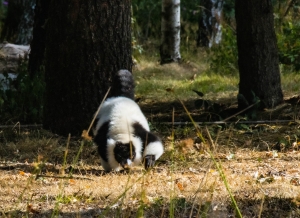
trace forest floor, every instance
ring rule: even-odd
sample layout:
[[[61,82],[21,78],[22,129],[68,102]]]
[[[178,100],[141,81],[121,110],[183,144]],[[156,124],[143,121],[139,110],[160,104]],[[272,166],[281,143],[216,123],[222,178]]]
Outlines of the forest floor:
[[[102,168],[94,145],[79,138],[65,138],[41,129],[12,128],[0,130],[0,212],[2,217],[193,217],[238,217],[230,199],[229,192],[232,194],[243,217],[300,217],[300,152],[299,148],[300,124],[297,119],[284,123],[250,123],[240,124],[237,119],[235,123],[200,125],[199,129],[206,141],[205,143],[201,142],[193,125],[184,122],[173,126],[167,122],[158,123],[158,120],[168,121],[172,108],[176,107],[175,120],[184,121],[186,113],[180,103],[175,102],[168,104],[152,105],[141,104],[148,117],[152,117],[152,128],[161,135],[165,146],[165,152],[153,169],[147,172],[138,166],[129,171],[110,173],[105,173]],[[265,121],[271,116],[275,119],[287,120],[286,116],[296,116],[299,110],[295,99],[291,99],[277,108],[257,113]],[[193,117],[198,112],[190,102],[184,102]],[[225,175],[229,190],[226,187],[221,174]],[[152,114],[148,114],[148,109],[152,107]],[[218,170],[218,165],[222,170]]]
[[[213,85],[211,80],[207,83],[211,92],[205,91],[205,99],[192,91],[190,85],[205,88],[203,77],[195,80],[194,71],[198,72],[199,68],[190,67],[189,74],[182,74],[182,83],[165,83],[159,88],[155,88],[162,79],[152,80],[161,75],[168,77],[172,80],[178,69],[170,65],[163,69],[159,66],[151,71],[136,75],[139,104],[147,117],[154,132],[160,135],[165,147],[165,152],[152,170],[144,171],[139,165],[128,171],[105,173],[101,167],[96,148],[92,143],[77,137],[62,137],[40,128],[22,128],[16,125],[12,128],[0,129],[0,217],[156,217],[239,217],[236,207],[243,217],[300,217],[300,124],[299,119],[300,97],[285,91],[285,102],[277,107],[259,112],[254,107],[243,113],[237,114],[236,91],[230,87],[232,80],[228,81],[228,89],[219,91],[219,86]],[[192,117],[200,125],[196,128],[192,123],[182,104],[180,98]],[[182,98],[184,85],[193,93],[192,97]],[[232,116],[228,123],[213,123]],[[238,205],[233,206],[231,194]],[[214,84],[219,84],[218,78],[214,78]],[[204,143],[199,137],[199,131],[204,139]],[[185,79],[191,75],[193,79]],[[174,116],[174,126],[172,121]]]

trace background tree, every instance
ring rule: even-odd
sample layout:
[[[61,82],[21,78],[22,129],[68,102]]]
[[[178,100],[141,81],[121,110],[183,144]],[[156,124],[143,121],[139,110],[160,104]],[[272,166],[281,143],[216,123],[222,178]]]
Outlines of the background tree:
[[[199,22],[197,42],[197,46],[211,47],[214,43],[218,44],[221,40],[222,33],[221,26],[222,28],[221,21],[223,5],[223,0],[204,0],[202,1],[201,2],[200,9],[201,13],[199,17]]]
[[[3,28],[1,32],[1,41],[6,40],[11,41],[15,41],[17,36],[16,35],[18,27],[19,24],[21,20],[21,16],[24,10],[24,8],[23,4],[19,1],[11,1],[7,8],[7,13],[6,17],[4,21]]]
[[[33,38],[30,44],[30,50],[28,66],[28,70],[31,77],[32,78],[37,72],[42,65],[44,60],[45,46],[45,42],[46,34],[45,27],[48,16],[48,10],[50,1],[38,0],[36,0],[36,5],[34,11],[34,22],[33,27],[34,25],[32,36],[33,34]]]
[[[23,1],[24,6],[24,10],[22,15],[21,20],[18,26],[18,33],[17,38],[15,43],[18,44],[28,45],[31,41],[33,36],[32,36],[34,17],[34,10],[36,2],[36,0],[25,0],[27,1]]]
[[[130,14],[131,4],[130,0],[100,0],[96,1],[88,0],[78,0],[76,1],[66,0],[64,1],[51,1],[49,8],[49,17],[46,24],[46,43],[45,66],[45,78],[46,86],[44,116],[44,127],[60,134],[79,133],[88,126],[94,113],[111,83],[111,79],[119,69],[127,69],[131,71],[132,66],[131,51],[131,19]]]
[[[163,0],[162,5],[162,9],[161,32],[162,34],[161,39],[160,54],[161,60],[161,64],[180,61],[181,57],[180,52],[180,0]]]
[[[36,0],[12,0],[14,1],[9,1],[8,5],[7,14],[1,34],[1,41],[6,40],[12,43],[29,45],[32,39],[33,20],[34,14],[34,9]]]
[[[250,1],[236,0],[235,6],[236,16],[236,25],[238,54],[238,61],[240,78],[238,103],[240,108],[243,108],[255,102],[258,97],[262,102],[261,106],[270,108],[280,104],[283,100],[283,94],[281,88],[281,84],[279,68],[277,42],[274,27],[274,21],[272,5],[270,0],[252,0]]]

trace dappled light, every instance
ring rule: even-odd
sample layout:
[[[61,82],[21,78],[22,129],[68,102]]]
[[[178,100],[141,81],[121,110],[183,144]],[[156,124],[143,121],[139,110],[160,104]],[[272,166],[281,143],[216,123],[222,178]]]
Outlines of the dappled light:
[[[32,0],[28,1],[0,1],[0,103],[0,217],[145,217],[149,218],[166,217],[263,217],[300,217],[300,74],[299,1],[227,0],[182,1],[176,0],[137,0],[57,1]]]

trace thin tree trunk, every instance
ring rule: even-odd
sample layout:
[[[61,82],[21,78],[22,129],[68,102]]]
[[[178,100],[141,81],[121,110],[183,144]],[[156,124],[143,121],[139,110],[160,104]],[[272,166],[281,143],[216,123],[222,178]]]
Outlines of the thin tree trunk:
[[[5,41],[4,40],[14,43],[17,37],[18,27],[22,18],[22,16],[24,9],[23,1],[21,0],[17,0],[9,2],[7,9],[7,14],[4,22],[3,29],[1,32],[1,41]]]
[[[36,0],[24,0],[24,9],[21,20],[18,26],[17,38],[15,42],[17,44],[28,45],[30,44],[32,39],[32,35],[34,19],[34,11]]]
[[[65,0],[63,1],[51,1],[49,11],[49,16],[46,26],[46,52],[45,75],[46,87],[44,117],[44,127],[57,133],[65,135],[69,133],[76,134],[80,133],[83,129],[88,127],[92,117],[109,87],[113,76],[121,69],[128,69],[130,72],[132,67],[131,50],[131,20],[130,16],[131,4],[131,0]]]
[[[162,7],[162,15],[161,30],[162,34],[160,50],[161,64],[173,62],[179,62],[181,58],[180,51],[180,0],[163,0]]]
[[[253,103],[258,99],[262,102],[261,107],[266,107],[270,108],[280,104],[283,100],[283,96],[281,86],[279,67],[277,43],[274,27],[274,20],[271,0],[251,0],[253,1],[236,0],[236,13],[238,56],[239,60],[238,61],[240,73],[239,94],[238,103],[240,108],[244,108]]]
[[[210,47],[211,47],[215,44],[219,44],[221,40],[222,36],[222,24],[221,26],[222,18],[222,12],[223,8],[224,0],[203,0],[205,1],[201,1],[200,5],[201,7],[201,11],[199,19],[198,29],[197,46]]]

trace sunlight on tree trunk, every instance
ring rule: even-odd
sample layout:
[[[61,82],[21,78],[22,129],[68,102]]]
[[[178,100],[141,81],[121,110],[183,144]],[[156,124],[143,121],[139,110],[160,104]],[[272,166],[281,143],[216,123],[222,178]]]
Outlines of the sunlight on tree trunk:
[[[163,64],[173,62],[179,62],[181,58],[180,51],[180,0],[163,0],[162,7],[162,13],[161,30],[162,34],[160,50],[161,64]]]
[[[222,13],[223,8],[224,0],[203,0],[205,1],[201,1],[200,10],[201,10],[201,14],[199,17],[197,42],[197,46],[208,47],[212,47],[212,45],[220,43],[222,38],[222,17],[223,11]]]
[[[281,81],[280,77],[277,42],[274,27],[274,21],[272,4],[270,0],[251,0],[253,1],[236,0],[236,13],[238,56],[238,61],[240,74],[239,93],[238,100],[239,108],[244,108],[254,103],[259,99],[262,103],[259,107],[264,107],[271,108],[283,102],[283,95],[281,87]]]
[[[131,47],[131,19],[130,15],[131,5],[131,0],[99,0],[95,1],[89,0],[65,0],[63,1],[51,1],[49,8],[49,17],[46,24],[46,43],[45,66],[45,76],[46,88],[44,112],[44,127],[51,130],[56,133],[67,135],[68,133],[77,134],[82,132],[82,130],[87,128],[93,116],[106,92],[111,84],[112,77],[121,69],[128,69],[130,72],[132,68]]]

